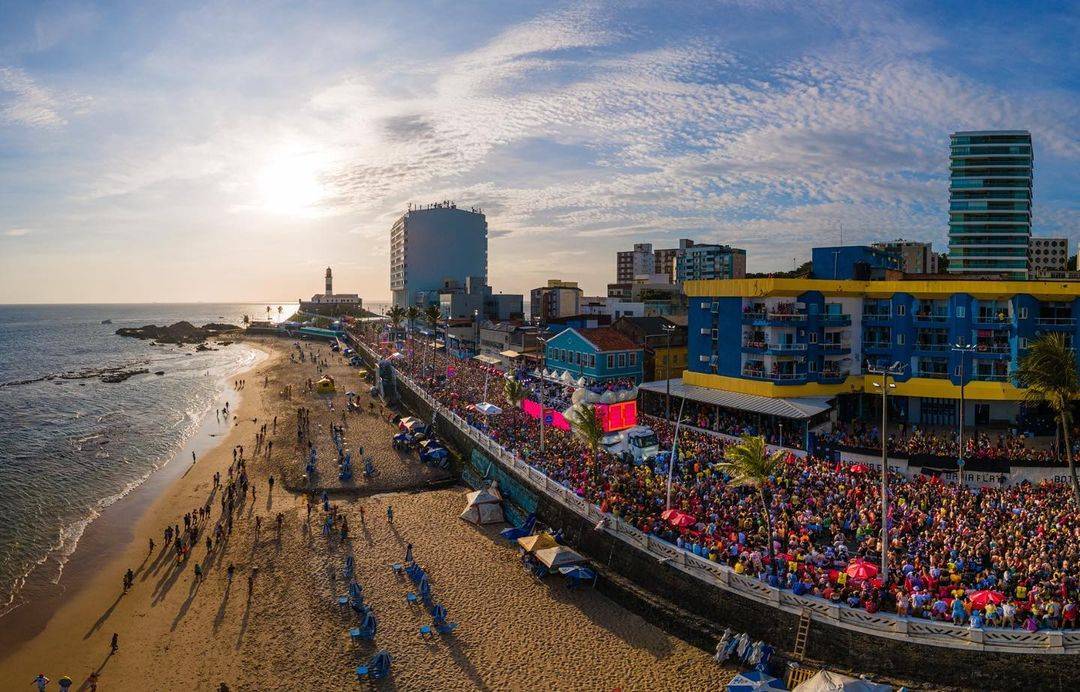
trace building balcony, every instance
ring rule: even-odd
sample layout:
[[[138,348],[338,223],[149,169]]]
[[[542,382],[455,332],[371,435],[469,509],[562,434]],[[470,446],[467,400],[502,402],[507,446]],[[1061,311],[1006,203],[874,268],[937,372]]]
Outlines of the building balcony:
[[[752,369],[743,369],[742,374],[743,378],[773,382],[779,384],[796,384],[806,382],[807,376],[805,372],[786,373],[774,372],[767,372],[762,370]]]
[[[887,341],[863,341],[863,350],[866,352],[872,352],[879,353],[890,352],[892,348],[892,344]]]
[[[915,377],[937,379],[948,379],[950,374],[946,371],[936,370],[929,370],[917,369],[914,374]]]
[[[977,343],[974,352],[975,355],[1007,355],[1011,353],[1011,346],[1007,343]]]
[[[951,349],[951,345],[948,343],[943,343],[921,342],[916,341],[912,346],[915,351],[939,353],[943,352],[947,352]]]
[[[1006,382],[1010,380],[1012,376],[1010,373],[977,372],[976,372],[971,375],[970,381]]]
[[[774,343],[770,343],[762,341],[746,340],[743,344],[743,352],[767,353],[777,355],[793,354],[805,352],[808,346],[803,343],[790,343],[784,342]]]
[[[1036,324],[1041,327],[1058,328],[1070,328],[1076,325],[1076,319],[1071,317],[1067,318],[1060,317],[1058,318],[1036,318]]]
[[[823,342],[818,344],[819,347],[825,355],[848,355],[851,351],[851,346],[850,342],[837,342],[831,343]]]
[[[1012,322],[1012,318],[1009,314],[987,313],[978,313],[973,316],[972,320],[974,324],[982,328],[1009,328]]]
[[[851,316],[846,314],[822,314],[819,319],[824,326],[831,326],[835,327],[840,326],[851,326]]]
[[[796,324],[800,324],[806,322],[806,315],[801,313],[748,312],[744,312],[742,316],[742,324],[790,326]]]
[[[939,325],[948,322],[949,318],[948,313],[915,312],[912,316],[913,321],[917,324],[921,323]]]
[[[863,322],[885,322],[891,320],[892,316],[891,310],[864,310],[862,316]]]

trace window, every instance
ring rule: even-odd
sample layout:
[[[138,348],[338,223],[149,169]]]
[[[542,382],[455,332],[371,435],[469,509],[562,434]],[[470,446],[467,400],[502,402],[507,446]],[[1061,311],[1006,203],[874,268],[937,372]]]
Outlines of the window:
[[[902,304],[896,306],[897,315],[903,317],[906,313],[906,305]]]
[[[618,353],[618,368],[622,368],[626,367],[626,353]]]
[[[818,369],[818,365],[816,360],[811,360],[809,363],[809,373],[817,373]]]
[[[1028,347],[1028,338],[1026,337],[1021,337],[1020,340],[1019,347],[1022,349],[1027,349]]]
[[[632,352],[628,354],[628,364],[631,366],[636,366],[636,353]],[[664,358],[666,362],[666,355]]]
[[[815,331],[810,331],[809,334],[809,342],[812,344],[818,344],[818,333]]]
[[[905,343],[905,335],[902,333],[898,333],[897,336],[897,345],[903,346]]]
[[[614,354],[607,354],[607,369],[614,369],[615,358]]]
[[[1028,307],[1021,307],[1019,310],[1019,319],[1024,320],[1028,319]]]
[[[957,306],[956,310],[956,314],[957,318],[963,319],[965,316],[966,308],[963,306]]]

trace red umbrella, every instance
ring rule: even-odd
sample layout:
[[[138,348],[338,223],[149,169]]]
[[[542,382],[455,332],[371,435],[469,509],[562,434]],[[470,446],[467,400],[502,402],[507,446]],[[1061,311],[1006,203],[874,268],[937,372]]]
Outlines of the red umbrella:
[[[670,509],[665,511],[661,514],[661,518],[669,522],[672,526],[679,527],[688,527],[697,523],[695,517],[686,513],[674,509]]]
[[[845,571],[848,576],[858,581],[863,581],[871,579],[877,576],[879,571],[878,567],[861,559],[857,559],[846,567]]]
[[[865,465],[861,464],[856,464],[850,467],[850,471],[853,473],[860,474],[869,471],[869,467]]]
[[[968,597],[974,609],[984,609],[988,602],[992,602],[995,604],[1001,604],[1005,599],[1005,595],[1000,592],[989,590],[981,590],[973,593]]]

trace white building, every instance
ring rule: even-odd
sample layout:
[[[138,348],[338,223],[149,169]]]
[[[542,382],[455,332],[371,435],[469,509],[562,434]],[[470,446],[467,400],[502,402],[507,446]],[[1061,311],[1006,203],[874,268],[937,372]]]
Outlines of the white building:
[[[1045,273],[1054,272],[1061,272],[1066,270],[1069,256],[1068,238],[1032,237],[1029,240],[1029,265],[1031,273],[1035,276]]]
[[[309,308],[316,308],[322,306],[337,306],[362,308],[362,300],[358,294],[337,294],[333,293],[332,284],[332,270],[328,266],[325,273],[325,293],[313,295],[310,301],[298,301],[302,311],[306,306]]]

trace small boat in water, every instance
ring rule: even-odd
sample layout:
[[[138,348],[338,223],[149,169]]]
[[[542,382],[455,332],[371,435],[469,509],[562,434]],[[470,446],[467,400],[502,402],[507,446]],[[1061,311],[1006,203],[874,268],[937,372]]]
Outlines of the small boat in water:
[[[111,324],[113,323],[111,319],[106,319],[101,321],[101,324],[105,325],[107,324]]]

